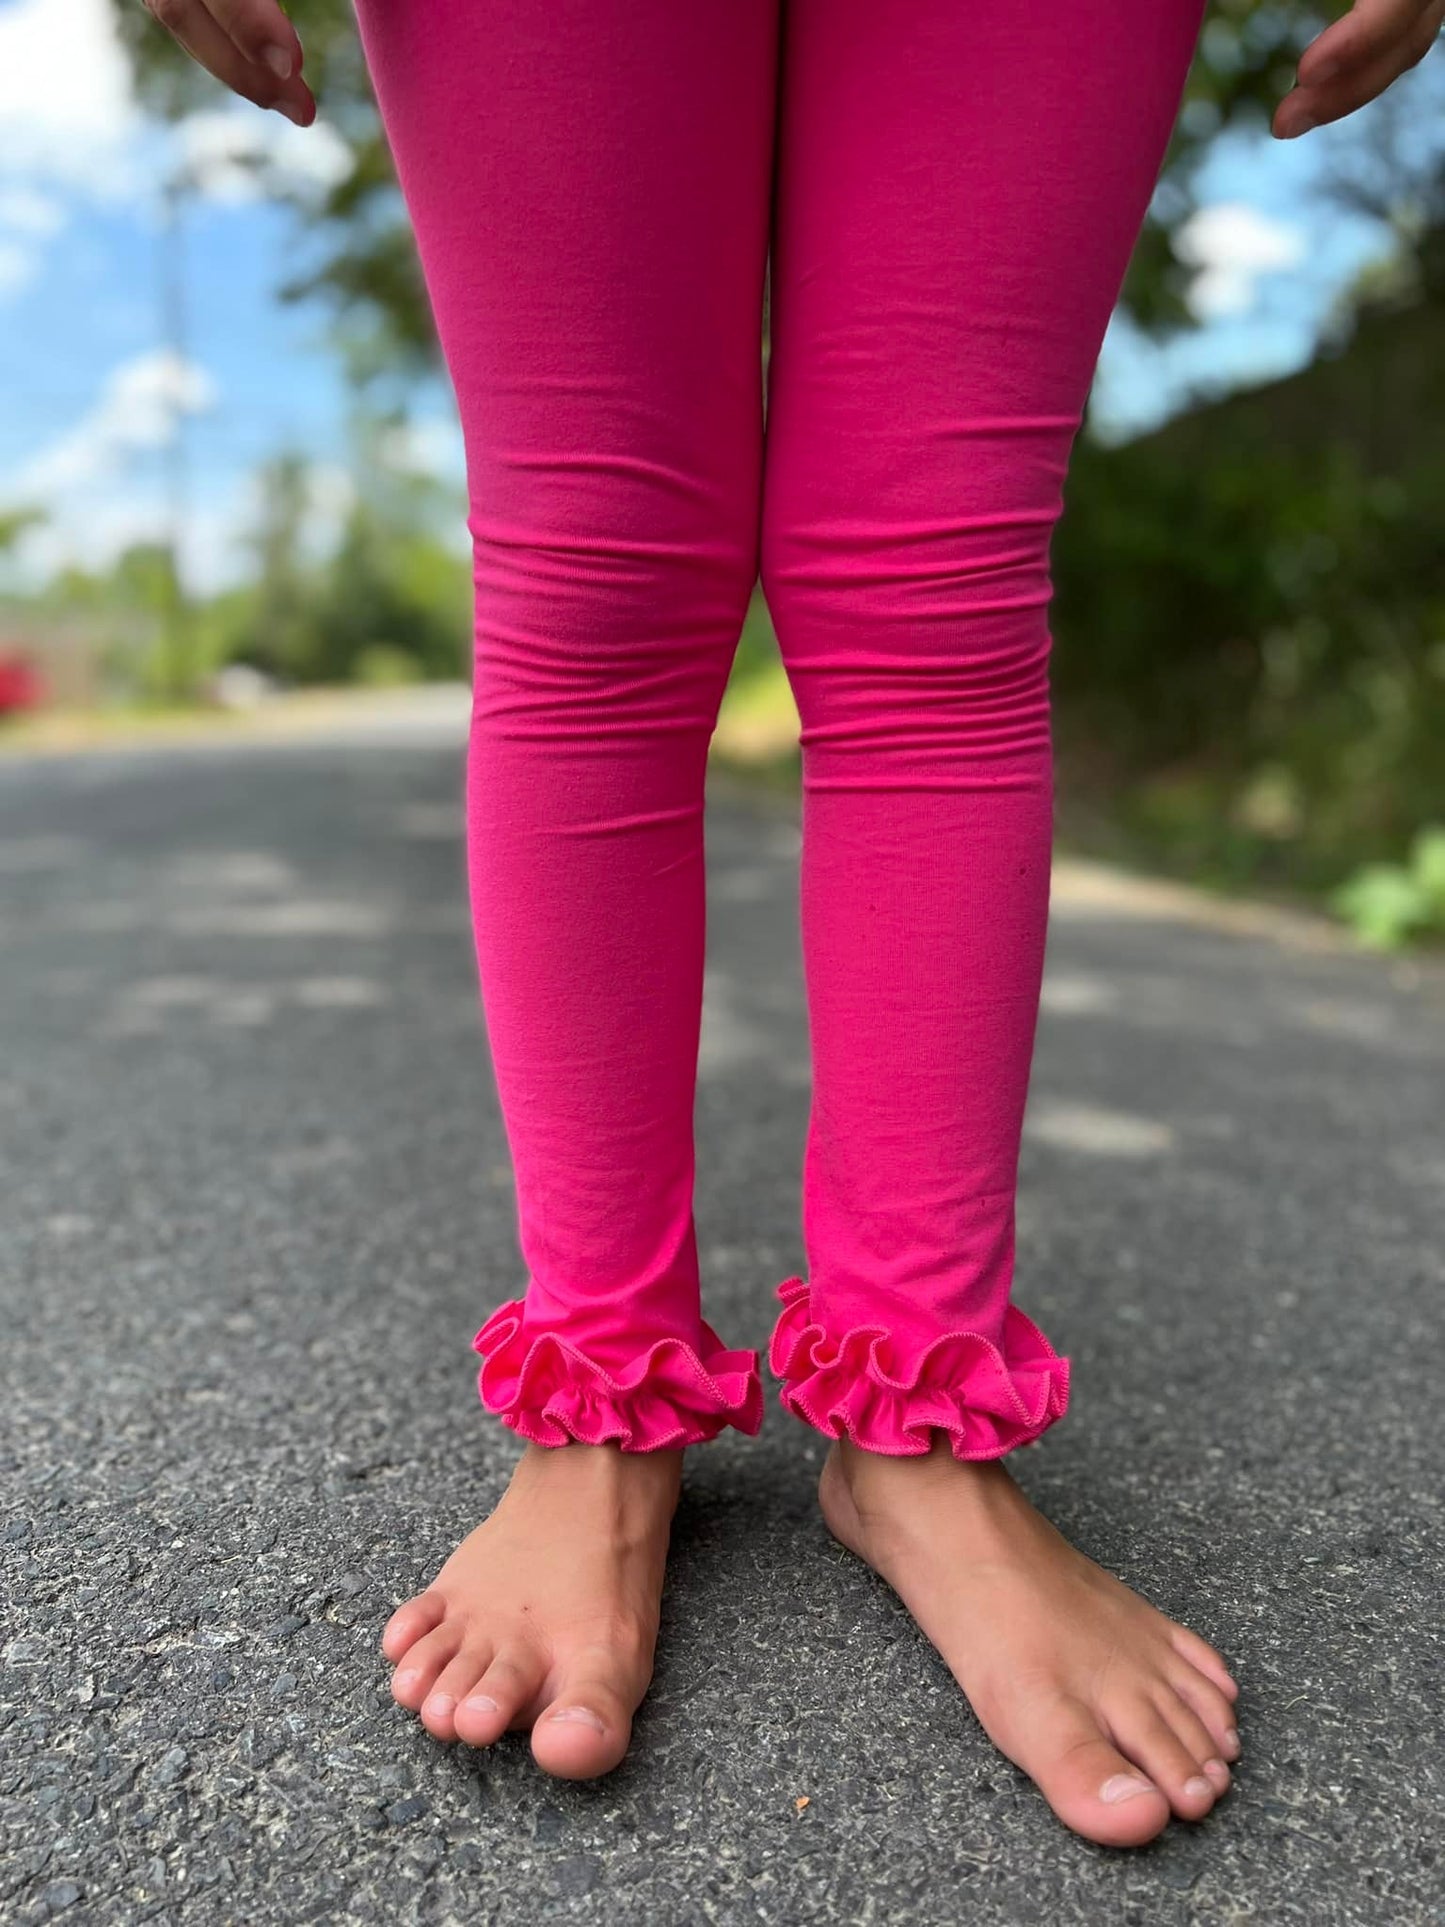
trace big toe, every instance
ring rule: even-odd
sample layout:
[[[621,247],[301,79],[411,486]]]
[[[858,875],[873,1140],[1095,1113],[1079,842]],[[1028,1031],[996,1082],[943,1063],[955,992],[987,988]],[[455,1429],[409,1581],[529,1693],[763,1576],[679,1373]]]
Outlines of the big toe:
[[[1081,1705],[1021,1749],[1013,1749],[1013,1756],[1035,1781],[1056,1814],[1069,1828],[1098,1843],[1111,1846],[1137,1846],[1153,1838],[1168,1824],[1172,1810],[1169,1799],[1152,1780],[1110,1743],[1100,1726]]]
[[[534,1758],[544,1770],[560,1778],[583,1779],[605,1775],[622,1761],[629,1743],[635,1701],[621,1693],[613,1679],[592,1669],[562,1675],[555,1695],[534,1723],[531,1742]]]

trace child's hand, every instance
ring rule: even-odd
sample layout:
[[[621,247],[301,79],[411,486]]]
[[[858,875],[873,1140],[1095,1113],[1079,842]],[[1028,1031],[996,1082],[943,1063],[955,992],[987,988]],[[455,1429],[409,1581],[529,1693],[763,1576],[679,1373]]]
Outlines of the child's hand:
[[[310,125],[317,109],[311,91],[300,75],[303,53],[295,28],[275,0],[144,0],[145,7],[193,58],[234,91],[259,106],[276,109],[301,126]]]
[[[1403,72],[1419,63],[1434,43],[1445,18],[1445,0],[1357,0],[1350,12],[1324,30],[1308,47],[1299,62],[1296,85],[1281,101],[1272,120],[1272,131],[1278,138],[1293,138],[1318,125],[1342,118],[1382,93]]]

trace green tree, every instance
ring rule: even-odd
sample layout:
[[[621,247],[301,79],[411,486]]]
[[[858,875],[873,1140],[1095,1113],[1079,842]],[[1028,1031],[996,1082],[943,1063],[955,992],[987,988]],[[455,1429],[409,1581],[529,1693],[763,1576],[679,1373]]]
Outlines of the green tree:
[[[259,667],[280,675],[301,675],[305,670],[313,644],[314,566],[309,566],[302,550],[311,497],[309,468],[303,456],[285,451],[263,465],[257,475],[260,515],[247,543],[257,562],[257,575],[247,611],[248,641],[234,652]]]
[[[349,426],[349,462],[343,480],[351,495],[330,553],[315,553],[316,474],[294,451],[277,457],[259,470],[259,510],[247,543],[258,564],[254,581],[214,610],[226,638],[221,654],[300,682],[397,681],[463,674],[470,605],[470,570],[461,553],[441,535],[462,520],[458,487],[407,463],[405,425],[394,416],[356,408]]]
[[[38,506],[25,506],[0,511],[0,555],[6,555],[32,527],[42,524],[48,517],[48,511]]]

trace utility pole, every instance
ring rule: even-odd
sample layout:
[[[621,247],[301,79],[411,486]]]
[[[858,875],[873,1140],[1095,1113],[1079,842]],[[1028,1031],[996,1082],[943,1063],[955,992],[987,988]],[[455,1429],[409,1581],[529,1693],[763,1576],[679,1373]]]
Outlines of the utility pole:
[[[190,486],[184,396],[178,390],[172,432],[164,445],[168,577],[163,611],[164,681],[169,693],[179,701],[190,695],[193,681],[192,616],[183,574],[190,505]],[[163,181],[160,262],[161,334],[178,382],[184,377],[187,347],[183,216],[185,192],[193,185],[190,170],[183,162]]]

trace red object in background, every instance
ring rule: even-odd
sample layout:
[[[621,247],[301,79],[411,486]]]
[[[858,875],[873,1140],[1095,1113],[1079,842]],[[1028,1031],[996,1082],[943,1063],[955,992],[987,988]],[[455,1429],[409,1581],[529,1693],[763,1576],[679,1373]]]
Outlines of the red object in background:
[[[25,657],[0,653],[0,715],[38,707],[43,697],[43,682],[35,665]]]

